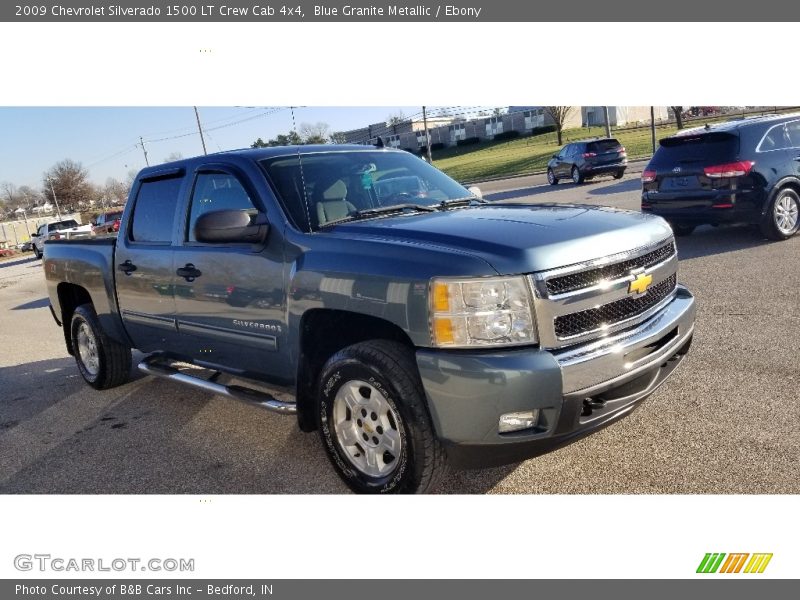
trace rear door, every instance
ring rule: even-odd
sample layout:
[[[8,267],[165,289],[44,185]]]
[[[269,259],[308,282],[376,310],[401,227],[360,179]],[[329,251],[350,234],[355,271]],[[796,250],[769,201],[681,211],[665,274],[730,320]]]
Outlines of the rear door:
[[[174,295],[175,273],[173,263],[175,231],[177,226],[177,211],[184,182],[183,170],[172,170],[140,180],[125,232],[120,232],[116,248],[114,269],[118,302],[125,327],[136,348],[144,351],[169,350],[176,344],[177,336]]]
[[[606,139],[587,143],[586,146],[586,161],[596,166],[603,166],[619,164],[626,157],[625,150],[616,139]]]
[[[176,277],[175,296],[181,353],[195,361],[268,377],[274,380],[292,379],[293,375],[286,372],[286,338],[283,246],[281,228],[274,223],[265,244],[235,243],[203,243],[196,239],[194,228],[197,218],[210,211],[232,209],[249,211],[251,215],[266,214],[265,203],[243,171],[231,164],[205,164],[196,171],[181,233],[181,245],[176,248],[175,267],[193,276]]]

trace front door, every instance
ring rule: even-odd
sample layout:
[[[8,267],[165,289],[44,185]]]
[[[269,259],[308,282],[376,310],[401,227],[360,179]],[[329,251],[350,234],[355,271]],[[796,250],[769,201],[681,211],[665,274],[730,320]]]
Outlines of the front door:
[[[218,210],[248,210],[254,215],[265,212],[264,204],[242,176],[228,166],[208,166],[196,173],[182,243],[175,250],[175,270],[182,269],[188,276],[177,276],[175,293],[180,339],[180,352],[189,356],[195,361],[211,365],[218,365],[278,381],[293,379],[295,373],[287,373],[285,301],[283,278],[282,233],[274,227],[264,244],[204,243],[197,241],[194,229],[197,219],[206,212]]]

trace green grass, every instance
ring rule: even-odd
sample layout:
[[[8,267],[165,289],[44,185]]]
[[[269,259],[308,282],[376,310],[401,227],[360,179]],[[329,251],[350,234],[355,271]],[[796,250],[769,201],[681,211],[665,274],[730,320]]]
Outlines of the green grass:
[[[475,182],[488,179],[528,174],[545,171],[548,160],[560,149],[555,132],[534,136],[528,136],[504,142],[488,142],[478,145],[448,148],[433,153],[433,164],[460,182]],[[618,129],[612,129],[612,136],[618,139],[626,149],[629,159],[651,157],[652,147],[650,126],[641,127]],[[563,131],[563,144],[586,138],[606,136],[603,126],[568,130]],[[728,115],[723,117],[694,119],[685,123],[685,128],[731,119],[736,115]],[[656,126],[656,140],[675,134],[677,127],[673,124]]]

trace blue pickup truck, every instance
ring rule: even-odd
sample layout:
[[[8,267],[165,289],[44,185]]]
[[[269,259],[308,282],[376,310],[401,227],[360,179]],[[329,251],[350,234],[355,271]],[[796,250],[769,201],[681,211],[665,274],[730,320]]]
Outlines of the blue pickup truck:
[[[677,282],[678,257],[671,229],[660,217],[608,208],[574,205],[488,203],[429,164],[406,152],[374,147],[325,145],[244,150],[199,157],[144,169],[135,180],[116,239],[49,241],[44,245],[44,267],[53,315],[85,381],[99,390],[124,384],[130,375],[133,347],[146,354],[138,369],[297,418],[301,431],[318,431],[334,469],[357,492],[423,492],[431,489],[447,467],[468,468],[513,463],[552,450],[625,416],[668,377],[690,348],[695,318],[694,296]]]

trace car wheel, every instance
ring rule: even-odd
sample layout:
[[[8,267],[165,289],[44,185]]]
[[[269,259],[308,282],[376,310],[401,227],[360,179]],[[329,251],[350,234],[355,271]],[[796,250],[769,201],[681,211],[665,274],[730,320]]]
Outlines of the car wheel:
[[[800,224],[799,214],[800,210],[800,197],[793,189],[785,188],[777,193],[770,204],[761,225],[761,233],[769,239],[779,241],[787,239],[796,233]]]
[[[363,493],[424,493],[434,486],[446,468],[444,451],[435,435],[425,402],[425,396],[413,356],[408,348],[396,342],[379,340],[355,344],[343,349],[328,360],[319,379],[317,414],[320,434],[327,453],[335,469],[352,490]]]
[[[688,236],[692,234],[696,227],[696,225],[683,224],[670,222],[670,225],[675,236],[680,237]]]
[[[624,169],[618,171],[613,174],[613,178],[616,179],[621,179],[624,175],[625,171]]]
[[[551,168],[547,168],[547,179],[549,184],[552,185],[557,185],[559,180],[558,179],[554,174],[554,173]]]
[[[572,181],[577,185],[583,183],[584,178],[577,166],[573,166],[571,173]]]
[[[98,390],[111,388],[123,384],[129,379],[131,367],[131,348],[109,338],[104,332],[92,304],[85,304],[75,308],[70,325],[70,337],[71,345],[78,368],[82,376],[87,383]]]
[[[34,254],[37,259],[41,259],[42,258],[42,254],[34,244],[32,248],[34,253]]]

